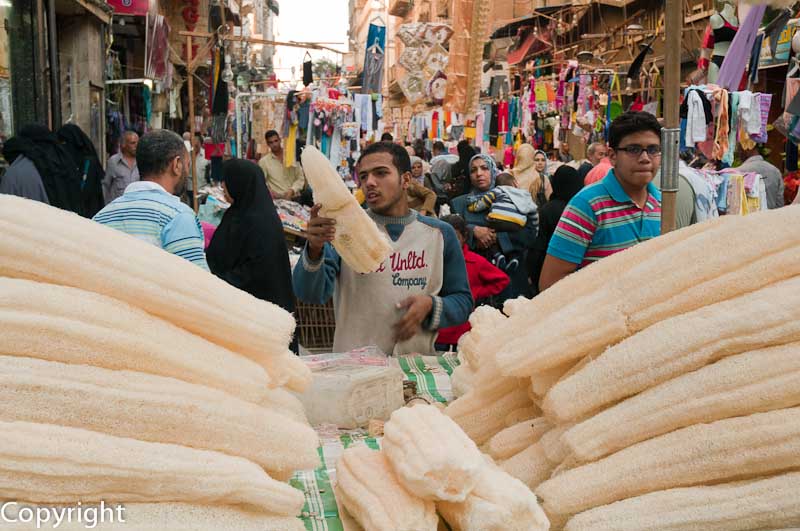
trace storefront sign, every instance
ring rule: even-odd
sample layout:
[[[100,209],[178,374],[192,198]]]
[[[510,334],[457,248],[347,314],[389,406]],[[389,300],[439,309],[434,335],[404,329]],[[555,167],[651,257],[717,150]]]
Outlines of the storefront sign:
[[[107,0],[107,4],[113,8],[115,14],[123,15],[145,16],[149,8],[149,0]]]
[[[800,19],[792,19],[787,24],[783,31],[780,33],[774,58],[771,52],[770,40],[768,36],[765,36],[762,45],[759,62],[759,68],[766,68],[785,65],[788,63],[791,50],[791,42],[797,28],[800,23]]]

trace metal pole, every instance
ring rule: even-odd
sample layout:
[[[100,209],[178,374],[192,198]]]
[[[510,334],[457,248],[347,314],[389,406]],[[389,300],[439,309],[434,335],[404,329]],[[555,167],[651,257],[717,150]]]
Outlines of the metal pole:
[[[664,129],[662,133],[662,145],[663,151],[661,173],[662,195],[662,211],[661,232],[664,234],[676,229],[676,203],[678,184],[679,96],[680,98],[682,34],[684,10],[683,5],[683,0],[665,0],[665,48]]]
[[[39,112],[46,100],[46,89],[44,79],[44,74],[46,66],[46,44],[45,21],[45,8],[43,0],[36,0],[36,59],[34,63],[36,66],[33,73],[35,81],[35,95],[36,99],[35,112],[36,119],[52,125],[51,120],[46,108],[43,109],[46,115],[40,117]]]
[[[47,5],[47,19],[49,66],[50,88],[51,115],[52,119],[51,129],[55,132],[62,124],[60,97],[60,79],[58,55],[58,48],[55,6],[55,0],[48,0]]]
[[[195,137],[194,87],[193,78],[194,74],[190,67],[187,67],[189,111],[191,142],[193,142]],[[193,184],[193,207],[196,214],[199,210],[198,199],[198,181],[196,173],[196,154],[190,152],[191,166],[191,176]],[[192,37],[187,35],[187,66],[192,62]]]

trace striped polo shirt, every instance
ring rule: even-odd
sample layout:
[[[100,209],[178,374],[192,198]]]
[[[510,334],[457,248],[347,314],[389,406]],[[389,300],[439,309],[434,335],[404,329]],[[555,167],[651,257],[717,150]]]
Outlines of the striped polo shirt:
[[[638,207],[620,185],[612,169],[602,180],[583,189],[569,202],[560,219],[548,248],[548,254],[581,267],[660,235],[661,225],[661,193],[651,182],[647,186],[648,194],[644,209]]]
[[[129,184],[123,195],[105,206],[93,219],[97,222],[108,226],[152,244],[208,270],[204,252],[204,238],[201,226],[195,215],[193,210],[153,181],[140,181]]]

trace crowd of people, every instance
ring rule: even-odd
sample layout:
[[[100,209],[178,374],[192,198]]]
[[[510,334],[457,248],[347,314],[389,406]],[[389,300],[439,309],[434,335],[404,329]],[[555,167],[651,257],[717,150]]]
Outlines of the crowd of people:
[[[365,345],[378,345],[384,352],[399,354],[451,349],[469,328],[467,318],[476,304],[500,305],[509,298],[534,296],[580,268],[660,234],[661,200],[657,177],[661,163],[661,125],[651,114],[627,111],[610,124],[608,143],[590,143],[583,159],[574,160],[565,142],[549,156],[526,142],[502,154],[502,160],[463,141],[450,149],[441,141],[433,142],[429,152],[421,139],[405,146],[388,135],[362,150],[355,166],[358,185],[355,195],[373,221],[389,237],[394,253],[378,271],[362,275],[349,268],[332,246],[337,220],[319,216],[321,205],[313,205],[303,253],[291,272],[287,247],[273,198],[313,203],[300,162],[286,165],[282,137],[273,129],[265,134],[269,151],[257,162],[237,158],[223,162],[221,186],[230,205],[213,234],[204,231],[187,199],[192,195],[191,158],[205,183],[208,163],[202,152],[203,139],[158,129],[141,136],[131,132],[123,135],[118,153],[109,158],[104,171],[90,140],[76,125],[66,125],[55,134],[42,126],[29,126],[4,144],[3,154],[10,165],[0,181],[0,193],[19,195],[74,212],[144,240],[193,263],[252,295],[294,312],[296,299],[321,305],[332,298],[337,320],[333,349],[342,352]],[[744,165],[767,180],[768,197],[777,196],[781,173],[756,153],[747,152]],[[783,206],[775,199],[768,207]]]

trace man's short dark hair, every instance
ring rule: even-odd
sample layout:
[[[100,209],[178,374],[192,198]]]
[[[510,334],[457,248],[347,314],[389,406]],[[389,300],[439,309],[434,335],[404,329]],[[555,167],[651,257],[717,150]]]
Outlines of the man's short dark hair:
[[[392,142],[394,141],[393,136],[391,133],[386,132],[382,134],[381,138],[381,142]]]
[[[650,131],[656,134],[660,140],[662,127],[657,120],[652,114],[645,112],[625,112],[612,121],[609,130],[609,146],[613,149],[618,148],[620,144],[625,137],[639,132]]]
[[[183,138],[176,133],[163,129],[152,131],[143,135],[139,141],[136,156],[136,161],[140,176],[144,178],[158,176],[165,172],[174,159],[179,156],[184,157],[187,153]]]
[[[393,164],[397,169],[400,175],[411,171],[411,164],[409,154],[403,147],[391,142],[377,142],[367,147],[361,154],[358,160],[358,165],[368,155],[379,153],[389,153],[392,157]]]
[[[445,144],[441,141],[437,141],[433,143],[433,150],[437,151],[442,152],[446,151]]]
[[[275,130],[268,130],[265,134],[265,140],[270,141],[268,140],[272,137],[280,137],[279,133]]]

